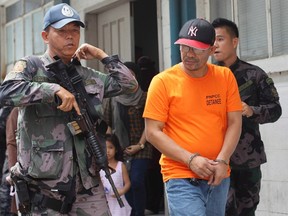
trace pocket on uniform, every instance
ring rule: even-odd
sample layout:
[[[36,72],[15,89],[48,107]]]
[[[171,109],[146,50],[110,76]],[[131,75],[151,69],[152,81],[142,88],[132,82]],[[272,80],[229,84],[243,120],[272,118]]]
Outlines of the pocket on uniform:
[[[31,177],[39,179],[56,179],[60,177],[62,170],[64,158],[63,159],[64,149],[64,144],[62,141],[48,140],[33,140],[32,143],[31,157],[31,161],[30,165],[28,169],[28,173]]]

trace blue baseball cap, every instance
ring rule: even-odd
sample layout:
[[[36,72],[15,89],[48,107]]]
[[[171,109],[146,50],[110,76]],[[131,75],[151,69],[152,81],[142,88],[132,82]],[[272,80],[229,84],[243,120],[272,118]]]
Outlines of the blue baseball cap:
[[[51,26],[56,29],[60,29],[61,28],[67,24],[71,22],[77,22],[80,26],[84,28],[86,26],[85,25],[80,19],[80,17],[76,10],[71,7],[67,4],[66,3],[63,3],[52,6],[48,11],[47,11],[44,17],[43,26],[43,30],[44,30],[49,26]]]

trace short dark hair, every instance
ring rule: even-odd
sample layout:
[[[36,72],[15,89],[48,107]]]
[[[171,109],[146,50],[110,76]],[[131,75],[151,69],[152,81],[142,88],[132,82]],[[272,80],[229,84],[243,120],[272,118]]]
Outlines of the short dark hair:
[[[217,18],[212,22],[212,26],[215,28],[223,27],[227,29],[228,33],[233,37],[235,37],[239,38],[239,33],[237,25],[232,21],[224,18]]]

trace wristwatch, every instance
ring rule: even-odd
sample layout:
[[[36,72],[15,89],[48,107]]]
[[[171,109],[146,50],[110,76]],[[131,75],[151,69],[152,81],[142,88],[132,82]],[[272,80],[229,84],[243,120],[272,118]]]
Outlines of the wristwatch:
[[[145,148],[145,144],[139,142],[140,149],[143,150]]]

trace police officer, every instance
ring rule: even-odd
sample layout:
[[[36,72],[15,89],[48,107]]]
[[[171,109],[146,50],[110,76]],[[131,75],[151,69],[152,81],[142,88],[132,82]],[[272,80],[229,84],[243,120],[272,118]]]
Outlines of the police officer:
[[[89,60],[96,58],[104,64],[108,75],[80,65],[75,66],[78,73],[82,78],[87,92],[92,99],[95,110],[101,118],[102,98],[115,96],[121,94],[134,92],[137,87],[137,82],[125,65],[116,57],[110,57],[103,50],[85,43],[78,48],[80,37],[80,27],[85,27],[78,14],[73,8],[63,2],[52,7],[45,14],[42,35],[43,40],[47,46],[46,52],[39,57],[29,56],[21,59],[15,64],[13,69],[9,72],[0,88],[0,105],[19,107],[18,128],[17,136],[18,162],[11,168],[12,176],[16,176],[28,186],[29,196],[27,208],[31,206],[32,215],[81,215],[106,216],[111,215],[105,197],[103,186],[100,179],[97,167],[91,153],[86,144],[83,136],[79,135],[73,136],[66,125],[70,121],[71,111],[74,110],[80,115],[80,110],[74,95],[61,86],[50,76],[46,66],[54,61],[55,55],[66,64],[70,63],[72,57]]]
[[[266,155],[264,149],[264,145],[260,135],[259,124],[269,123],[277,121],[282,114],[282,110],[279,101],[279,97],[273,82],[261,68],[238,59],[236,51],[238,44],[239,33],[236,24],[229,20],[222,18],[217,18],[212,23],[216,32],[216,39],[215,43],[216,49],[214,55],[219,64],[230,68],[236,77],[242,102],[242,133],[236,149],[230,160],[230,165],[232,169],[231,174],[231,180],[226,209],[226,216],[254,216],[259,200],[259,195],[262,176],[260,166],[266,162]]]

